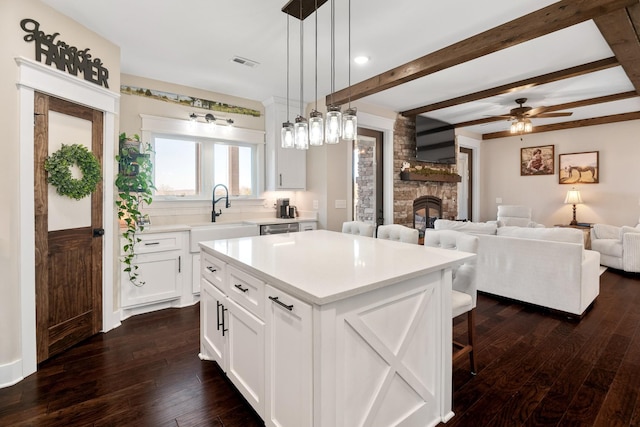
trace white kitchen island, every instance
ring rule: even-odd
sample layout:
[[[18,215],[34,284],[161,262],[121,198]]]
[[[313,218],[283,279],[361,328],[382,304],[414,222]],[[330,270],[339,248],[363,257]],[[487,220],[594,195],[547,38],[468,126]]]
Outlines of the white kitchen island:
[[[472,254],[321,230],[302,233],[281,234],[202,242],[201,321],[201,359],[216,361],[268,426],[294,427],[431,426],[452,418],[451,359],[452,344],[451,299],[452,267],[473,258]]]

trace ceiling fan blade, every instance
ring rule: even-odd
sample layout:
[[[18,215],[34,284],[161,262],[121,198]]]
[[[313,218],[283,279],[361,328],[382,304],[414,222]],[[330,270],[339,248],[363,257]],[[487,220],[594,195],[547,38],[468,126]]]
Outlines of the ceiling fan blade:
[[[534,116],[534,118],[545,118],[560,117],[564,117],[571,116],[573,112],[559,112],[555,113],[551,112],[549,113],[545,113]]]
[[[542,113],[546,111],[549,107],[535,107],[537,108],[533,108],[525,113],[525,116],[532,117],[538,116]]]

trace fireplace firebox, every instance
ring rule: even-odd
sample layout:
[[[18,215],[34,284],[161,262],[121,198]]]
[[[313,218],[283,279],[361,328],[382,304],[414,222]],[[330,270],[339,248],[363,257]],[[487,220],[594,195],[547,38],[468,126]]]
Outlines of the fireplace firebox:
[[[434,228],[434,221],[442,217],[442,199],[434,196],[423,196],[414,200],[413,205],[413,219],[414,217],[413,227],[419,230],[424,230],[427,228]]]

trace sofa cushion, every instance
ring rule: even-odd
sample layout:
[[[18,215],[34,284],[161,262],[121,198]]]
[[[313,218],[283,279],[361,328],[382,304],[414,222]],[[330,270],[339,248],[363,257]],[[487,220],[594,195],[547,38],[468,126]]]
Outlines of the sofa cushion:
[[[583,245],[584,241],[584,236],[581,230],[570,228],[561,228],[557,227],[551,228],[533,228],[508,226],[497,228],[497,236],[504,236],[520,238],[541,240],[561,242],[572,243],[577,243]]]
[[[597,239],[621,239],[621,228],[616,226],[605,224],[599,224],[597,223],[593,225],[593,231]]]
[[[592,240],[591,245],[591,249],[600,253],[607,256],[612,257],[622,258],[623,246],[621,240],[616,238],[614,239],[598,239]]]
[[[620,237],[626,233],[640,233],[640,228],[637,227],[639,226],[634,227],[626,226],[622,226],[620,232]]]
[[[439,219],[434,222],[434,229],[439,230],[449,229],[472,234],[483,234],[496,235],[497,223],[468,222]]]

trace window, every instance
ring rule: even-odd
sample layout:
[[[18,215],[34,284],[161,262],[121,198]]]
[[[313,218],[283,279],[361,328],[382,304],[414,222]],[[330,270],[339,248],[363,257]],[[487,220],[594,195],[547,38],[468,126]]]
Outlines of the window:
[[[153,135],[152,140],[154,155],[155,197],[171,199],[176,197],[194,199],[211,199],[211,193],[215,184],[223,184],[228,187],[230,196],[241,197],[249,197],[256,196],[256,179],[255,175],[256,149],[256,144],[245,144],[198,137],[191,137],[164,135]]]

